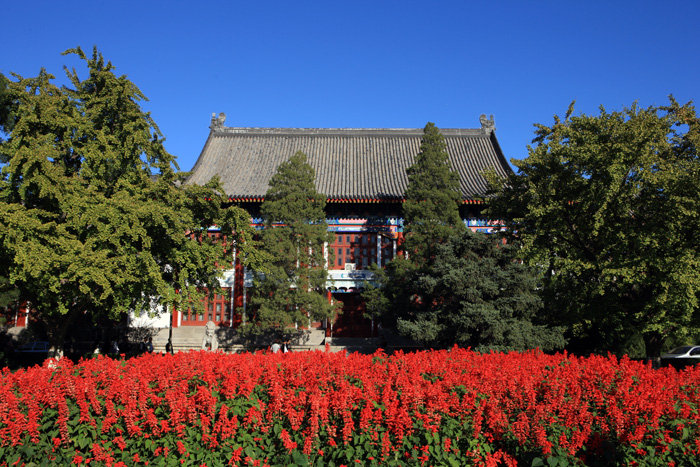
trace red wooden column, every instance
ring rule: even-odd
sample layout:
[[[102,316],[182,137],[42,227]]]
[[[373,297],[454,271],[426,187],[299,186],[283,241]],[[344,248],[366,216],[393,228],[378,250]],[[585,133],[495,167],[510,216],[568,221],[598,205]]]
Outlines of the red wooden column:
[[[171,323],[173,328],[179,327],[179,320],[180,312],[176,309],[173,306],[171,314]]]
[[[29,310],[28,311],[27,303],[23,302],[18,308],[16,313],[15,326],[18,327],[27,327]]]

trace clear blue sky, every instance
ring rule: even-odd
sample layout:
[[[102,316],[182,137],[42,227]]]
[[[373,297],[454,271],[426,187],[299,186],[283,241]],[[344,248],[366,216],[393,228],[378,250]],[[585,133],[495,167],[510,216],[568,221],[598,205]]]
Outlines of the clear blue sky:
[[[599,104],[616,111],[636,100],[642,105],[664,104],[671,93],[682,103],[700,97],[700,1],[404,1],[221,1],[54,1],[7,2],[2,6],[4,46],[0,55],[0,72],[34,76],[42,66],[63,81],[62,65],[79,66],[77,59],[60,55],[62,51],[79,45],[89,52],[94,44],[117,68],[117,74],[126,74],[151,100],[145,104],[167,139],[166,148],[177,157],[181,169],[190,171],[204,144],[212,111],[227,113],[227,126],[282,127],[423,127],[428,120],[443,128],[477,128],[480,114],[494,114],[498,138],[507,158],[525,158],[535,122],[550,123],[554,114],[563,114],[571,100],[577,100],[577,113],[596,113]]]

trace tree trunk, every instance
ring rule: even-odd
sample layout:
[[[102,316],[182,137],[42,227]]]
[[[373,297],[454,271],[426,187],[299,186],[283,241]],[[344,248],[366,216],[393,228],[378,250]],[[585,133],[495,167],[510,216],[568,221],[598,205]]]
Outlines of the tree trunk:
[[[647,357],[653,359],[658,360],[661,354],[662,347],[664,342],[664,337],[660,333],[656,332],[652,332],[648,333],[644,333],[643,338]]]
[[[68,332],[73,326],[77,317],[81,315],[82,313],[75,309],[71,308],[69,312],[66,314],[64,319],[59,322],[55,319],[50,318],[44,322],[46,326],[49,342],[51,346],[49,352],[49,357],[59,359],[63,356],[65,349],[65,343]]]

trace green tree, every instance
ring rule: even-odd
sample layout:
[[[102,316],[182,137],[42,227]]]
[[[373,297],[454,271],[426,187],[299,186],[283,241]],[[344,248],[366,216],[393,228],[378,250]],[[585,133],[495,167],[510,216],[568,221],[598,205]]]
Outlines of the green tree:
[[[552,126],[536,125],[536,136],[525,160],[512,162],[519,170],[497,192],[488,209],[489,215],[508,221],[506,234],[521,239],[523,259],[546,270],[543,291],[548,312],[569,325],[580,351],[627,352],[635,341],[643,340],[647,356],[657,356],[668,337],[683,338],[698,330],[698,298],[700,287],[698,244],[700,239],[700,162],[696,151],[700,142],[700,125],[692,104],[679,105],[672,97],[668,106],[641,108],[635,105],[620,112],[609,113],[601,107],[599,116],[573,116],[573,103],[563,119],[556,117]]]
[[[450,237],[453,231],[461,232],[466,228],[459,214],[459,205],[462,200],[458,174],[452,170],[444,138],[434,123],[428,122],[424,128],[420,149],[413,164],[407,169],[408,181],[403,208],[405,224],[405,247],[414,262],[429,261],[435,246]]]
[[[87,65],[87,77],[82,81],[75,70],[65,70],[73,87],[60,88],[52,84],[53,76],[42,69],[36,78],[17,77],[9,85],[10,99],[17,103],[14,125],[8,139],[0,145],[0,154],[6,161],[0,182],[0,256],[7,259],[4,271],[12,284],[19,290],[19,299],[27,302],[45,326],[51,342],[61,348],[69,330],[80,320],[118,319],[130,310],[148,311],[153,299],[166,306],[181,306],[197,297],[199,288],[218,283],[219,264],[227,259],[221,245],[215,245],[199,234],[210,225],[220,225],[224,229],[234,229],[249,261],[254,263],[259,257],[246,237],[252,239],[248,215],[238,208],[222,209],[224,199],[217,179],[204,186],[181,187],[186,174],[178,173],[175,158],[164,149],[162,136],[151,116],[142,110],[139,103],[146,98],[137,87],[124,76],[115,76],[114,67],[95,50],[90,58],[79,48],[65,52],[76,55]]]
[[[9,85],[10,81],[4,75],[0,73],[0,132],[9,133],[12,129],[14,121],[14,114],[16,110],[16,104],[13,100],[9,91]],[[0,162],[4,162],[1,159]],[[2,141],[1,136],[0,141]]]
[[[538,277],[535,270],[516,260],[518,246],[510,244],[504,245],[495,236],[467,231],[455,233],[444,242],[435,246],[435,258],[427,267],[414,270],[410,277],[410,294],[404,302],[403,312],[397,317],[396,326],[399,333],[430,347],[469,346],[479,351],[496,350],[523,350],[537,347],[548,351],[562,348],[565,344],[562,327],[550,327],[541,316],[542,302],[536,291]],[[393,300],[402,300],[400,296],[394,296]]]
[[[402,254],[393,259],[383,270],[375,265],[371,268],[375,278],[371,283],[366,283],[363,295],[366,305],[366,314],[371,318],[382,321],[386,327],[394,328],[398,318],[410,308],[409,298],[412,294],[415,277],[421,267],[428,267],[434,259],[436,246],[445,241],[455,232],[461,232],[466,229],[459,215],[459,205],[461,198],[458,174],[452,170],[444,138],[434,123],[428,122],[424,129],[419,151],[414,162],[407,170],[408,182],[403,206],[404,222],[404,240],[403,249],[408,255],[408,259]]]
[[[451,170],[444,139],[432,122],[425,127],[421,148],[415,163],[408,169],[409,179],[404,207],[407,258],[399,256],[390,262],[384,270],[374,269],[376,280],[374,285],[368,284],[363,295],[367,303],[367,313],[401,334],[429,347],[447,347],[457,344],[483,350],[492,349],[561,348],[564,344],[562,329],[545,326],[540,316],[541,302],[536,293],[536,276],[534,270],[515,261],[515,246],[499,244],[496,238],[473,233],[466,228],[459,215],[460,192],[458,175]]]
[[[11,131],[13,119],[12,117],[14,106],[8,89],[10,81],[2,74],[0,74],[0,133],[7,133]],[[10,261],[8,257],[3,257],[3,252],[0,248],[0,311],[14,304],[18,298],[18,290],[9,282],[7,267]],[[0,163],[7,162],[0,153]],[[0,142],[4,141],[2,135],[0,134]]]
[[[262,232],[262,247],[272,258],[265,274],[257,277],[251,299],[252,317],[251,327],[260,330],[275,330],[279,333],[292,324],[305,324],[310,320],[320,320],[331,317],[336,309],[326,299],[326,286],[327,274],[324,244],[332,240],[325,218],[325,196],[316,191],[314,169],[307,163],[305,154],[298,152],[280,166],[271,179],[261,210],[265,221],[265,228]]]
[[[457,232],[462,232],[466,229],[459,215],[459,205],[461,198],[459,187],[459,176],[452,170],[444,138],[434,123],[428,122],[424,128],[420,149],[413,164],[407,169],[408,181],[403,207],[404,221],[404,243],[403,248],[407,255],[401,254],[388,263],[385,270],[373,265],[371,269],[375,277],[372,282],[365,284],[363,295],[366,305],[366,315],[382,322],[389,329],[397,329],[398,320],[402,318],[407,319],[412,315],[415,303],[411,299],[414,294],[415,281],[419,275],[427,270],[435,259],[436,248]]]

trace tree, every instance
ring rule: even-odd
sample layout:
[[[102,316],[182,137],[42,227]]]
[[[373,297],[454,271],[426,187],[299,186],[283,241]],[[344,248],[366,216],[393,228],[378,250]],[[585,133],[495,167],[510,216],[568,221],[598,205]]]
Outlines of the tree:
[[[13,124],[13,114],[15,109],[15,105],[8,90],[10,81],[2,74],[0,72],[0,132],[7,133],[11,131]],[[0,162],[4,162],[1,159]],[[2,141],[1,137],[0,141]]]
[[[635,105],[620,112],[608,113],[602,106],[598,116],[573,116],[573,103],[562,120],[556,117],[552,126],[536,125],[535,138],[526,159],[512,162],[519,170],[498,190],[488,209],[489,216],[507,220],[507,235],[522,240],[522,258],[546,271],[543,291],[548,312],[568,324],[580,351],[627,352],[636,340],[642,339],[648,356],[658,356],[665,340],[670,337],[683,338],[696,331],[699,325],[698,298],[700,287],[698,244],[700,237],[700,162],[696,151],[700,142],[700,124],[691,103],[681,106],[671,97],[669,106],[641,108]]]
[[[550,327],[540,314],[543,303],[536,292],[537,280],[536,271],[516,260],[518,246],[510,244],[503,245],[496,236],[468,231],[454,233],[448,240],[435,246],[435,259],[427,267],[418,269],[411,276],[411,293],[407,304],[396,323],[399,333],[430,347],[470,346],[478,351],[497,350],[524,350],[537,347],[547,351],[564,347],[563,327]]]
[[[414,163],[407,169],[408,181],[403,208],[405,223],[405,247],[414,261],[428,261],[433,252],[434,246],[447,239],[453,231],[462,232],[465,227],[459,215],[459,205],[462,199],[459,183],[459,175],[452,170],[444,138],[434,123],[429,122],[425,125],[419,153]]]
[[[272,258],[266,273],[258,276],[255,282],[251,304],[253,310],[252,323],[256,329],[264,330],[275,329],[278,333],[291,324],[303,324],[310,320],[320,320],[331,317],[335,309],[326,299],[326,285],[327,275],[324,245],[333,239],[325,220],[325,196],[316,191],[314,170],[306,161],[306,155],[298,151],[286,162],[280,165],[271,180],[261,209],[266,228],[262,231],[262,247]]]
[[[375,319],[383,321],[386,326],[392,328],[396,326],[397,318],[409,310],[411,306],[409,298],[413,293],[414,280],[422,267],[428,267],[434,259],[436,246],[446,241],[455,232],[462,232],[466,229],[459,215],[459,204],[461,200],[461,193],[459,187],[459,176],[452,170],[444,138],[434,123],[428,122],[424,128],[420,149],[413,164],[407,169],[408,181],[403,207],[404,219],[404,249],[408,254],[408,259],[403,255],[395,257],[383,270],[375,266],[371,267],[376,280],[366,285],[363,295],[366,305],[366,314]]]
[[[0,74],[0,133],[8,133],[11,131],[13,124],[14,105],[10,96],[9,89],[9,80],[2,74]],[[19,294],[17,288],[9,282],[7,267],[10,261],[9,258],[3,256],[3,252],[0,248],[0,312],[12,305],[16,304]],[[6,161],[0,152],[0,163],[5,163]],[[0,135],[0,142],[4,141],[2,135]]]
[[[161,133],[149,114],[141,110],[139,102],[146,97],[124,76],[115,76],[113,66],[95,49],[89,59],[80,48],[65,52],[77,55],[87,66],[87,77],[82,81],[75,70],[65,70],[72,86],[60,88],[52,84],[53,76],[42,69],[36,78],[16,77],[9,85],[11,100],[17,103],[13,129],[0,147],[0,154],[6,161],[0,182],[0,256],[9,259],[4,269],[11,283],[19,290],[19,300],[26,301],[46,328],[50,341],[61,348],[69,330],[80,320],[102,321],[119,318],[130,310],[148,312],[153,300],[170,307],[183,305],[198,295],[198,288],[218,284],[219,264],[227,260],[224,250],[199,234],[214,223],[225,229],[235,229],[241,246],[248,249],[246,258],[255,263],[254,244],[242,241],[252,237],[248,214],[236,208],[222,209],[224,200],[217,179],[202,187],[182,187],[186,174],[178,173],[175,158],[165,150]]]
[[[540,318],[541,302],[536,294],[536,276],[534,270],[515,261],[515,246],[500,244],[496,238],[473,233],[465,227],[459,215],[460,196],[458,176],[451,170],[443,136],[431,122],[425,128],[421,148],[415,163],[408,169],[409,179],[404,207],[407,257],[397,257],[388,264],[385,270],[373,269],[376,276],[375,286],[368,284],[363,295],[367,303],[367,314],[382,319],[385,325],[418,342],[430,347],[471,346],[480,350],[495,349],[560,348],[564,345],[562,329],[547,327]]]

